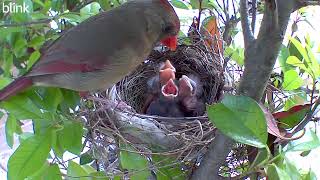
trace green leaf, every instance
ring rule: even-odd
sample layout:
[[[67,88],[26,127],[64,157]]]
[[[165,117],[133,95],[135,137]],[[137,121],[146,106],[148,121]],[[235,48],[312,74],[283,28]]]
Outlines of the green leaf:
[[[284,79],[283,86],[284,90],[290,91],[293,90],[300,88],[303,84],[303,80],[298,74],[295,70],[289,70],[285,72],[284,73]]]
[[[278,114],[282,113],[283,114],[287,116],[278,117],[277,119],[280,123],[280,127],[285,128],[292,128],[296,126],[296,125],[302,121],[306,114],[306,113],[310,111],[309,105],[299,105],[295,106],[294,105],[293,109],[287,110],[290,112],[283,112],[273,113],[274,117],[277,117],[274,115]],[[300,107],[305,107],[303,108],[298,110],[294,110],[295,108],[296,107]]]
[[[264,148],[266,146],[267,138],[267,126],[265,117],[263,112],[257,103],[252,99],[248,97],[242,96],[236,96],[226,95],[221,103],[216,104],[207,107],[208,115],[210,121],[214,123],[216,127],[220,130],[226,135],[241,143],[247,144],[253,146],[260,148]]]
[[[29,138],[34,136],[34,134],[30,132],[23,132],[23,133],[19,135],[19,140],[20,144]]]
[[[84,132],[82,124],[80,122],[67,120],[68,121],[64,121],[64,125],[62,130],[57,132],[58,141],[63,149],[63,150],[67,150],[72,153],[78,155],[80,155],[82,148],[82,137]]]
[[[62,91],[63,98],[63,102],[59,104],[61,110],[65,113],[69,113],[69,110],[72,109],[74,110],[79,103],[80,103],[80,99],[79,94],[74,91],[69,90],[65,89],[60,89],[61,93]]]
[[[18,57],[18,58],[23,56],[26,52],[27,47],[27,43],[26,39],[22,38],[20,38],[16,40],[14,44],[14,48],[13,50],[16,57]]]
[[[58,11],[58,12],[62,9],[63,1],[65,0],[52,0],[51,3],[51,7],[53,11]]]
[[[82,21],[94,15],[98,14],[101,8],[99,3],[95,2],[93,2],[80,9],[80,13],[81,19]]]
[[[31,13],[31,17],[35,22],[37,20],[48,19],[51,17],[47,15],[40,12],[33,12],[35,13]]]
[[[43,45],[45,41],[45,37],[43,36],[35,36],[29,43],[29,47],[31,47],[38,50]]]
[[[5,125],[5,129],[6,139],[8,146],[12,148],[13,147],[14,139],[14,133],[20,133],[22,132],[21,129],[20,125],[15,117],[9,114]]]
[[[90,178],[90,180],[109,180],[109,179],[105,174],[104,172],[100,171],[98,172],[94,172],[89,174]],[[113,179],[115,180],[115,178]]]
[[[18,180],[23,179],[29,175],[33,174],[35,172],[40,168],[42,167],[44,163],[45,163],[50,151],[50,146],[51,142],[49,141],[51,140],[50,131],[48,131],[46,135],[40,136],[33,136],[23,141],[17,149],[9,159],[8,166],[8,180]]]
[[[311,73],[309,69],[305,66],[306,65],[295,56],[289,56],[286,62],[287,62],[287,63],[300,68],[301,69],[307,72],[310,72]]]
[[[91,173],[97,172],[92,166],[88,165],[82,165],[81,167],[88,173],[90,174]]]
[[[90,175],[78,164],[72,161],[69,161],[68,166],[67,172],[68,178],[68,180],[89,180],[89,177],[86,176]]]
[[[304,64],[307,69],[309,69],[305,71],[307,72],[314,78],[318,77],[320,74],[320,68],[319,64],[315,58],[312,52],[310,47],[307,44],[305,48],[304,48],[301,42],[300,43],[297,39],[291,38],[289,38],[290,40],[294,45],[302,56],[304,61]],[[300,67],[299,65],[298,67]]]
[[[171,3],[174,7],[183,9],[187,9],[188,11],[189,8],[187,4],[183,1],[179,0],[172,0]]]
[[[29,70],[33,65],[40,57],[41,55],[39,51],[37,51],[39,50],[35,51],[31,54],[27,63],[27,70]]]
[[[2,101],[1,103],[1,107],[6,110],[16,118],[19,120],[34,119],[32,120],[42,119],[42,115],[43,115],[38,107],[27,97],[22,94],[21,94],[13,97],[12,97],[6,101]]]
[[[215,2],[216,1],[208,0],[204,0],[206,1],[202,1],[202,8],[206,8],[211,9],[215,8],[218,9],[222,9],[220,8],[214,4]],[[190,0],[190,3],[193,9],[199,9],[200,5],[199,7],[199,0]]]
[[[315,76],[314,78],[318,78],[320,75],[320,67],[319,63],[315,57],[315,56],[310,47],[308,46],[306,46],[306,48],[308,55],[310,59],[310,62],[307,62],[311,65],[309,66]]]
[[[256,157],[254,161],[250,166],[251,168],[254,167],[258,166],[262,164],[266,164],[270,158],[271,156],[270,149],[269,151],[268,147],[264,148],[258,149],[258,152]]]
[[[286,63],[288,56],[289,58],[290,52],[289,54],[289,49],[283,45],[282,44],[280,51],[279,57],[278,58],[280,66],[283,72],[285,72],[291,69],[293,69],[293,66]]]
[[[89,152],[85,152],[87,153],[81,154],[80,159],[80,165],[84,165],[90,163],[94,160]]]
[[[23,27],[19,26],[21,27],[12,27],[0,28],[0,41],[3,40],[4,40],[13,33],[22,32],[26,31],[26,29],[27,28]],[[4,24],[5,23],[0,23],[0,24]]]
[[[290,41],[288,43],[288,47],[287,47],[289,51],[289,55],[292,56],[296,56],[297,58],[302,60],[303,58],[302,54],[298,51],[297,47]],[[294,37],[294,39],[300,43],[301,43],[301,41],[298,37]]]
[[[132,174],[133,175],[129,178],[132,180],[139,180],[146,179],[151,175],[150,172],[149,170],[148,172],[148,163],[146,159],[140,155],[136,153],[132,153],[125,150],[127,149],[128,150],[134,151],[134,149],[130,146],[126,144],[121,144],[121,149],[125,149],[120,151],[120,162],[121,166],[123,169],[127,169],[129,172],[133,171]]]
[[[163,156],[157,155],[153,155],[152,158],[153,164],[156,164],[157,168],[158,166],[156,176],[157,176],[157,180],[167,180],[169,179],[182,180],[186,179],[186,174],[183,172],[181,167],[180,164],[177,164],[177,160],[173,159],[175,158],[170,158]]]
[[[63,97],[62,93],[60,89],[61,88],[46,87],[42,95],[43,100],[41,101],[45,102],[44,107],[47,110],[54,112],[57,110],[59,104],[64,100]]]
[[[239,65],[242,66],[244,65],[244,50],[243,48],[239,48],[227,47],[224,52],[227,57],[229,57]]]
[[[316,133],[311,130],[309,131],[307,131],[303,137],[303,138],[293,141],[289,141],[291,142],[287,145],[287,152],[298,151],[305,151],[312,150],[320,146],[320,141]]]
[[[290,177],[290,179],[296,180],[301,179],[300,173],[299,172],[297,168],[293,162],[292,162],[286,157],[284,161],[285,168],[284,169]]]
[[[309,171],[307,174],[303,175],[304,176],[300,179],[303,180],[317,180],[317,176],[310,168]]]
[[[111,9],[111,4],[109,0],[100,0],[98,1],[101,6],[103,10],[107,11],[107,10]]]
[[[309,62],[309,57],[308,57],[306,49],[304,48],[300,41],[294,38],[289,38],[290,42],[295,46],[298,51],[302,56],[302,58],[298,58],[301,59],[303,58],[305,61]]]
[[[58,165],[56,164],[52,165],[50,165],[50,166],[46,174],[45,173],[44,179],[49,180],[62,180],[61,173]]]
[[[81,17],[79,15],[72,13],[69,13],[61,15],[61,19],[62,18],[69,20],[71,22],[77,23],[81,22]]]
[[[302,91],[298,92],[294,91],[290,91],[294,94],[292,95],[286,100],[284,110],[286,111],[293,107],[298,105],[302,105],[308,103],[307,95],[306,92]]]
[[[9,84],[10,84],[11,80],[11,78],[3,77],[1,77],[0,80],[0,89],[4,88],[5,87]]]
[[[273,180],[289,180],[290,178],[290,177],[286,171],[282,169],[281,169],[277,166],[275,164],[272,164],[268,165],[267,169],[267,173],[268,179]]]
[[[44,174],[48,169],[49,167],[49,163],[47,162],[45,162],[41,168],[40,168],[34,173],[30,176],[29,176],[25,179],[30,180],[37,180],[42,178]]]
[[[3,58],[3,62],[2,66],[4,70],[4,76],[7,77],[11,77],[11,71],[13,63],[13,55],[9,49],[5,48],[4,47],[2,56]]]

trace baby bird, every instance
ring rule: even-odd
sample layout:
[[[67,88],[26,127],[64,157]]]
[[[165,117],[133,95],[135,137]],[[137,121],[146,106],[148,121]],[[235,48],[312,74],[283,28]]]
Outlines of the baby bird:
[[[177,97],[178,95],[178,88],[173,79],[170,79],[166,84],[161,87],[161,91],[160,96],[150,103],[150,104],[146,111],[146,114],[153,115],[155,115],[165,117],[183,117],[184,115],[180,108]]]
[[[156,75],[150,78],[147,82],[147,88],[146,99],[144,105],[142,109],[142,113],[146,113],[147,108],[148,108],[152,101],[153,101],[160,97],[161,91],[162,86],[163,86],[171,79],[175,80],[175,74],[176,70],[173,66],[169,60],[164,61],[166,62],[160,64],[159,66],[159,70],[156,74]]]
[[[185,113],[183,114],[187,117],[200,116],[204,114],[205,112],[205,104],[203,96],[203,88],[199,78],[195,75],[191,74],[187,75],[183,75],[179,80],[178,95],[178,99],[181,107],[180,108]]]

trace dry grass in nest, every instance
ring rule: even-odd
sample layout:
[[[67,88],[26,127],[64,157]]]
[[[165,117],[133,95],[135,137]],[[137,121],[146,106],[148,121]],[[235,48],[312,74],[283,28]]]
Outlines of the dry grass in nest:
[[[115,158],[120,149],[119,142],[124,142],[131,145],[136,153],[149,157],[154,154],[167,155],[175,158],[180,161],[190,161],[195,162],[198,157],[206,151],[207,146],[214,138],[216,129],[208,120],[207,116],[174,118],[172,117],[162,117],[140,114],[146,98],[147,89],[146,85],[149,78],[155,75],[159,69],[159,63],[169,59],[176,68],[176,77],[179,78],[185,74],[195,74],[199,76],[203,85],[205,99],[207,104],[211,104],[216,102],[221,98],[224,82],[223,69],[221,63],[223,61],[199,46],[180,46],[175,52],[165,51],[153,51],[146,61],[137,67],[137,69],[112,88],[106,92],[100,93],[90,97],[92,103],[90,108],[84,106],[81,111],[81,115],[86,117],[89,134],[88,139],[91,145],[91,150],[95,157],[104,168],[105,172],[109,174],[119,173],[117,158]]]

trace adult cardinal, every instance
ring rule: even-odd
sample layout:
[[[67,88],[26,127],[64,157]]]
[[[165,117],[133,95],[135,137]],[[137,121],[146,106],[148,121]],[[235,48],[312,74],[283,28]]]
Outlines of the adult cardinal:
[[[147,57],[157,42],[161,42],[172,50],[176,49],[177,37],[180,27],[180,22],[174,10],[167,0],[133,0],[109,11],[101,13],[88,19],[77,26],[69,30],[48,47],[48,48],[42,55],[39,61],[32,67],[30,71],[23,76],[17,79],[0,91],[0,101],[12,96],[28,87],[33,85],[58,87],[80,91],[92,91],[106,88],[119,81]]]
[[[175,80],[175,74],[176,70],[169,60],[167,60],[163,63],[160,63],[159,66],[159,70],[156,74],[156,75],[150,78],[147,82],[147,89],[146,98],[143,109],[142,108],[142,113],[146,113],[146,109],[149,107],[150,103],[159,97],[161,93],[161,88],[171,79]]]
[[[151,102],[146,112],[146,114],[167,117],[183,117],[184,115],[179,106],[177,97],[178,95],[178,88],[174,82],[171,78],[166,84],[162,86],[160,95],[158,98]]]
[[[200,116],[204,114],[205,110],[205,103],[203,97],[203,89],[200,80],[196,75],[191,74],[187,75],[183,75],[179,80],[179,86],[178,97],[180,104],[185,116]]]

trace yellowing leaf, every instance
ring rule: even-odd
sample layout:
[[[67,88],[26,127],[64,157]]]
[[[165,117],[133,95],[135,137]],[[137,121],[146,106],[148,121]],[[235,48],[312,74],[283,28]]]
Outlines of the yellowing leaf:
[[[223,53],[223,40],[222,40],[218,26],[218,22],[215,16],[210,16],[204,20],[200,30],[200,33],[206,37],[205,41],[208,46],[212,48],[213,48],[214,52],[218,54],[219,53]]]

